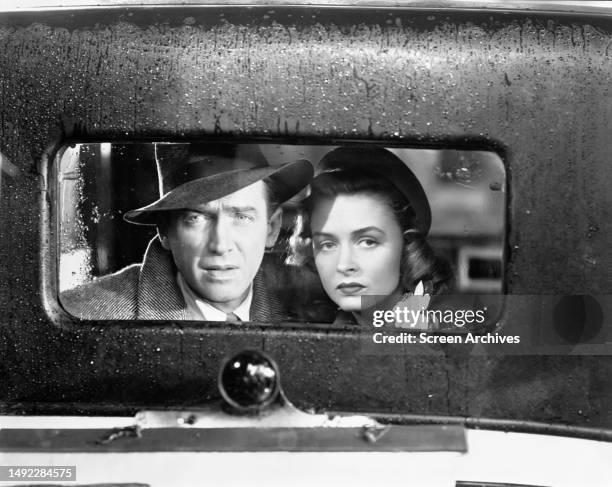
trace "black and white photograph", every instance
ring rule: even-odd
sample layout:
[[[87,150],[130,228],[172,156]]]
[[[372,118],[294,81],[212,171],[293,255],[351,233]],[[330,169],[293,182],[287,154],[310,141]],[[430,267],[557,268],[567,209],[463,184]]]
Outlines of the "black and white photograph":
[[[610,169],[612,102],[612,1],[478,0],[316,1],[24,0],[0,5],[0,301],[4,310],[0,325],[0,485],[105,487],[212,486],[323,486],[540,487],[610,486],[612,475],[612,176]]]

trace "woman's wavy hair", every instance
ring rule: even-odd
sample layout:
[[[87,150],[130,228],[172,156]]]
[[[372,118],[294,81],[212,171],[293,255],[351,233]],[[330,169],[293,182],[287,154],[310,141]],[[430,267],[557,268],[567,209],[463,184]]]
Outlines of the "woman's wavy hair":
[[[402,285],[406,291],[413,292],[419,281],[423,281],[425,292],[429,294],[441,294],[449,291],[452,285],[453,276],[451,268],[447,261],[436,256],[423,234],[416,229],[414,224],[416,216],[412,207],[395,185],[378,173],[359,170],[341,169],[322,173],[311,182],[309,196],[302,201],[292,235],[289,240],[289,250],[287,263],[291,265],[305,266],[316,272],[312,247],[312,238],[310,226],[310,217],[317,201],[321,199],[332,199],[341,194],[365,193],[381,200],[391,209],[403,233],[404,243],[400,273]]]

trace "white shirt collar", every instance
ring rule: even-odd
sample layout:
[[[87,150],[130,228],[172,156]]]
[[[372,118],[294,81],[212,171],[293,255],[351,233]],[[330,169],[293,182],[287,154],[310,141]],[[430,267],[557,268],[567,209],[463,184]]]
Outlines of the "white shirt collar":
[[[177,272],[177,283],[183,295],[186,304],[187,318],[192,320],[205,321],[227,321],[227,314],[211,305],[211,304],[203,300],[198,296],[194,292],[188,285],[181,274]],[[233,312],[240,320],[245,322],[250,320],[250,309],[253,296],[252,284],[246,297],[243,301]]]

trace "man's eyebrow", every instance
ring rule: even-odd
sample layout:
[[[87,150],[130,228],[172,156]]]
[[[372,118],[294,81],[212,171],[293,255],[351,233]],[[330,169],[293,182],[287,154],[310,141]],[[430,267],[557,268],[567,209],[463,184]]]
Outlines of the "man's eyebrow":
[[[206,215],[210,215],[214,213],[214,209],[210,208],[186,208],[182,210],[183,214],[190,213],[197,213]]]
[[[257,208],[250,206],[241,206],[234,205],[230,206],[223,206],[221,211],[233,213],[242,212],[258,212]],[[184,211],[194,212],[203,214],[210,215],[214,214],[218,212],[218,207],[202,207],[198,208],[189,208]]]
[[[255,212],[259,211],[255,207],[251,206],[226,206],[228,207],[223,207],[223,210],[235,213],[251,212]]]

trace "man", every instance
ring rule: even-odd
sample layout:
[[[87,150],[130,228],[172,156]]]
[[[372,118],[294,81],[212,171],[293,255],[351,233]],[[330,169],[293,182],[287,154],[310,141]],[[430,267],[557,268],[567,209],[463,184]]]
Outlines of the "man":
[[[313,177],[313,167],[308,161],[302,160],[274,167],[269,165],[258,146],[225,144],[156,144],[156,158],[160,188],[160,198],[148,206],[127,212],[123,218],[130,223],[157,226],[158,234],[149,244],[142,263],[133,265],[62,294],[60,301],[69,312],[84,319],[130,319],[240,321],[272,321],[286,318],[287,308],[275,291],[271,289],[261,267],[266,247],[273,247],[281,228],[282,214],[280,204],[299,192]]]

